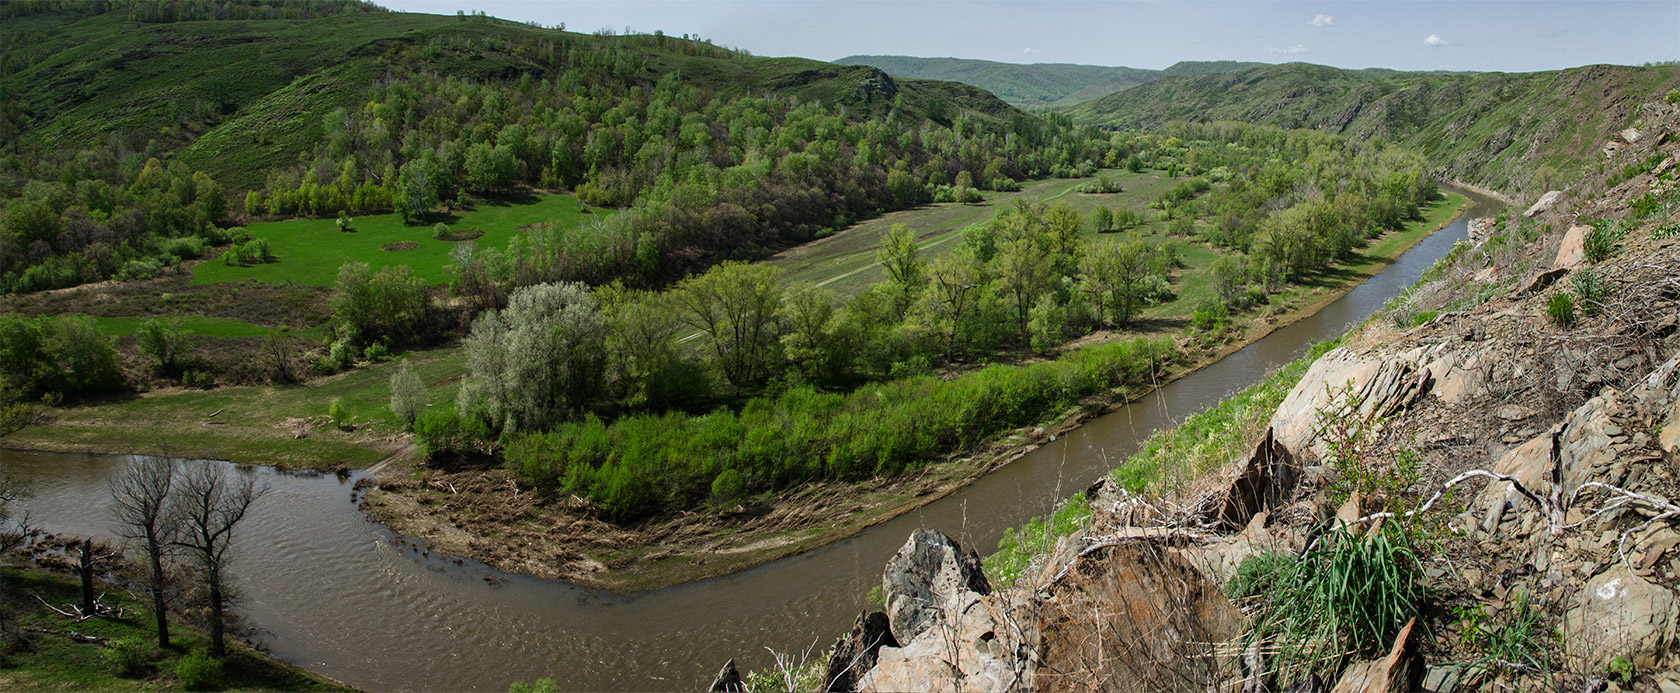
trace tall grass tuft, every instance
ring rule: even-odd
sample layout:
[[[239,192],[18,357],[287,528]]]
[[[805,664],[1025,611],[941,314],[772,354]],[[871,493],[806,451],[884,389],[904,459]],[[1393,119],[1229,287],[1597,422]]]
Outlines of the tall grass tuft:
[[[1246,559],[1228,590],[1233,596],[1260,600],[1260,609],[1253,620],[1254,627],[1245,637],[1245,645],[1257,643],[1267,653],[1270,672],[1280,681],[1298,681],[1314,673],[1332,681],[1353,660],[1373,657],[1389,648],[1402,626],[1418,614],[1418,606],[1426,596],[1419,561],[1408,535],[1397,522],[1388,522],[1369,539],[1357,527],[1352,531],[1339,528],[1320,539],[1318,547],[1299,558],[1287,554],[1263,553]]]

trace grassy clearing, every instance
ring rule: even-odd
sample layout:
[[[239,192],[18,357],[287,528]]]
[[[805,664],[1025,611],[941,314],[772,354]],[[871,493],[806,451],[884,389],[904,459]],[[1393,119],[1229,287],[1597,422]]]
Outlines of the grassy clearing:
[[[208,645],[206,636],[171,622],[171,649],[157,651],[154,612],[126,592],[101,585],[105,603],[122,610],[122,618],[96,619],[75,623],[51,611],[32,595],[38,595],[52,604],[76,603],[80,598],[80,585],[73,579],[34,568],[7,567],[2,570],[6,588],[2,593],[10,631],[14,626],[26,634],[27,647],[10,647],[3,655],[4,666],[0,668],[0,688],[11,690],[181,690],[180,682],[174,675],[175,664],[191,651]],[[233,641],[219,686],[240,690],[352,690]],[[143,661],[129,676],[119,676],[113,658],[116,650],[108,644],[77,643],[66,635],[72,629],[86,635],[137,645]]]
[[[1154,212],[1145,207],[1178,182],[1157,171],[1130,173],[1119,169],[1100,172],[1099,177],[1109,177],[1119,181],[1126,191],[1113,194],[1088,194],[1075,192],[1078,187],[1096,178],[1061,179],[1039,182],[1013,193],[986,193],[986,202],[975,204],[933,204],[891,213],[851,226],[827,237],[777,253],[765,262],[786,271],[786,282],[809,281],[833,290],[842,300],[859,294],[870,285],[884,280],[884,273],[875,258],[881,236],[895,224],[906,224],[916,235],[920,256],[929,260],[960,246],[963,231],[970,226],[987,224],[998,210],[1016,199],[1050,202],[1064,199],[1083,215],[1098,205],[1110,207],[1123,206],[1153,218]],[[1158,221],[1140,227],[1140,232],[1151,233],[1165,227]]]
[[[51,423],[22,430],[5,438],[6,445],[30,449],[114,453],[155,454],[166,449],[175,455],[308,468],[367,467],[397,450],[399,425],[389,410],[389,382],[398,360],[367,366],[305,386],[280,387],[260,386],[227,387],[210,390],[168,389],[55,409]],[[452,406],[463,366],[459,349],[441,348],[407,353],[428,391],[431,406]],[[347,432],[327,425],[324,416],[334,398],[349,410],[356,429]]]
[[[195,266],[193,284],[235,281],[241,279],[326,286],[332,285],[343,262],[365,261],[375,270],[386,266],[407,264],[415,275],[434,285],[444,283],[449,275],[443,270],[456,243],[432,239],[432,223],[408,225],[395,213],[356,217],[351,232],[338,231],[335,219],[304,219],[249,224],[244,230],[254,237],[267,239],[278,261],[250,266],[229,266],[213,260]],[[481,248],[504,248],[520,227],[555,220],[573,226],[586,224],[611,212],[593,209],[585,213],[572,195],[540,193],[503,200],[480,200],[475,208],[444,216],[441,220],[453,231],[480,228],[485,234],[473,241]],[[405,241],[417,242],[418,248],[399,251],[382,250],[383,245]]]

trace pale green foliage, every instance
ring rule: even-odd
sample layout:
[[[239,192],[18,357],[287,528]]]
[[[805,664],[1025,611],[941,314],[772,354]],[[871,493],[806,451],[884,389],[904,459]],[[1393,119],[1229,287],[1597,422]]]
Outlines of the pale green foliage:
[[[1161,268],[1160,254],[1156,248],[1139,237],[1132,237],[1125,240],[1092,248],[1081,260],[1080,290],[1085,293],[1098,319],[1120,326],[1128,324],[1142,308],[1159,299],[1165,280]]]
[[[469,370],[458,397],[458,410],[465,414],[483,408],[491,422],[508,430],[543,429],[585,409],[599,393],[603,375],[605,326],[592,293],[579,282],[528,286],[512,293],[508,307],[499,313],[487,312],[476,321],[465,343]]]
[[[1034,351],[1042,354],[1046,353],[1062,342],[1067,337],[1068,317],[1067,308],[1055,299],[1055,294],[1047,292],[1039,297],[1030,312],[1029,326],[1031,333],[1031,346]]]
[[[410,427],[427,406],[428,395],[424,384],[409,362],[405,359],[390,379],[391,401],[391,411]]]
[[[977,326],[973,324],[987,280],[983,265],[968,249],[957,252],[948,253],[935,259],[928,268],[928,288],[922,295],[915,313],[916,322],[929,332],[943,337],[945,357],[947,361],[954,357],[960,344],[965,344]]]
[[[919,259],[914,234],[905,224],[894,224],[881,236],[881,243],[876,258],[887,275],[889,284],[893,291],[895,309],[902,318],[926,284],[925,263]]]
[[[605,342],[608,355],[607,379],[622,402],[634,406],[651,405],[667,399],[678,389],[672,377],[683,364],[676,348],[675,338],[681,326],[669,297],[661,293],[629,290],[617,282],[595,289],[607,330]]]

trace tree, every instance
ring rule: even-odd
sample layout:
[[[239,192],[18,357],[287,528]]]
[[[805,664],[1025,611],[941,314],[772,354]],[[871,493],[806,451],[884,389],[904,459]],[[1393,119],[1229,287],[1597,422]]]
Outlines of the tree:
[[[440,189],[438,166],[435,155],[428,150],[424,155],[409,161],[402,166],[397,182],[398,192],[395,206],[406,222],[422,219],[438,201]]]
[[[712,345],[719,366],[730,383],[738,387],[758,382],[768,376],[770,347],[776,342],[775,318],[782,294],[779,283],[782,271],[771,266],[726,261],[701,275],[688,277],[670,293],[684,322],[705,334]]]
[[[405,359],[390,379],[391,401],[391,411],[401,419],[412,429],[415,421],[427,406],[427,394],[424,383],[415,372],[410,362]]]
[[[944,359],[948,363],[953,359],[959,339],[965,338],[968,320],[977,307],[980,292],[986,281],[982,263],[966,252],[954,252],[941,256],[933,261],[928,270],[929,284],[922,301],[924,319],[933,331],[945,337]]]
[[[179,494],[173,506],[174,521],[180,523],[180,531],[170,544],[185,552],[197,571],[197,578],[206,590],[210,611],[211,655],[218,658],[225,657],[226,606],[229,599],[227,569],[236,528],[246,516],[251,506],[264,492],[250,476],[235,478],[222,463],[203,461],[189,464],[179,472]]]
[[[143,323],[137,335],[141,353],[154,357],[156,372],[170,377],[180,374],[186,362],[191,349],[191,343],[182,326],[181,317],[170,317],[167,321],[151,318]]]
[[[919,258],[914,235],[905,224],[894,224],[881,236],[881,246],[875,257],[885,271],[894,293],[894,307],[901,320],[926,283],[924,263]]]
[[[679,367],[685,365],[676,348],[675,338],[681,323],[668,297],[658,292],[630,290],[616,282],[595,289],[606,325],[607,374],[621,400],[629,406],[645,406],[660,403],[679,393],[683,379],[678,375],[688,371]]]
[[[1160,273],[1155,249],[1141,238],[1133,237],[1123,241],[1095,247],[1082,261],[1079,286],[1090,298],[1092,306],[1100,320],[1112,315],[1112,324],[1122,326],[1128,324],[1138,311],[1149,302]]]
[[[605,323],[587,286],[573,282],[527,286],[514,292],[505,311],[487,312],[475,321],[465,345],[469,363],[469,374],[461,389],[459,410],[464,414],[482,406],[492,422],[507,431],[545,428],[585,409],[599,395],[605,363]]]
[[[789,288],[780,310],[785,329],[780,339],[786,359],[810,381],[824,384],[836,381],[845,367],[845,358],[849,345],[838,334],[839,321],[835,319],[835,296],[833,292],[808,282],[801,282]]]
[[[134,546],[144,558],[147,572],[144,585],[151,599],[156,621],[159,648],[169,648],[167,577],[165,567],[174,547],[180,517],[170,511],[170,501],[174,487],[174,461],[165,457],[146,457],[135,461],[109,482],[117,535]]]
[[[1023,338],[1027,336],[1029,313],[1034,303],[1042,292],[1051,268],[1050,257],[1038,239],[1028,235],[1022,235],[1001,242],[994,261],[998,289],[1009,302],[1015,314],[1017,331]]]

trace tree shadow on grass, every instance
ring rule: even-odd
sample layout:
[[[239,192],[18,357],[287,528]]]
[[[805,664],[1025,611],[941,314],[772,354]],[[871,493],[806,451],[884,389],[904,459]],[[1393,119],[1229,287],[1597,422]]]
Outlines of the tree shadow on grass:
[[[491,195],[478,198],[478,201],[490,206],[503,207],[535,204],[541,200],[537,195],[529,191],[515,191]]]

